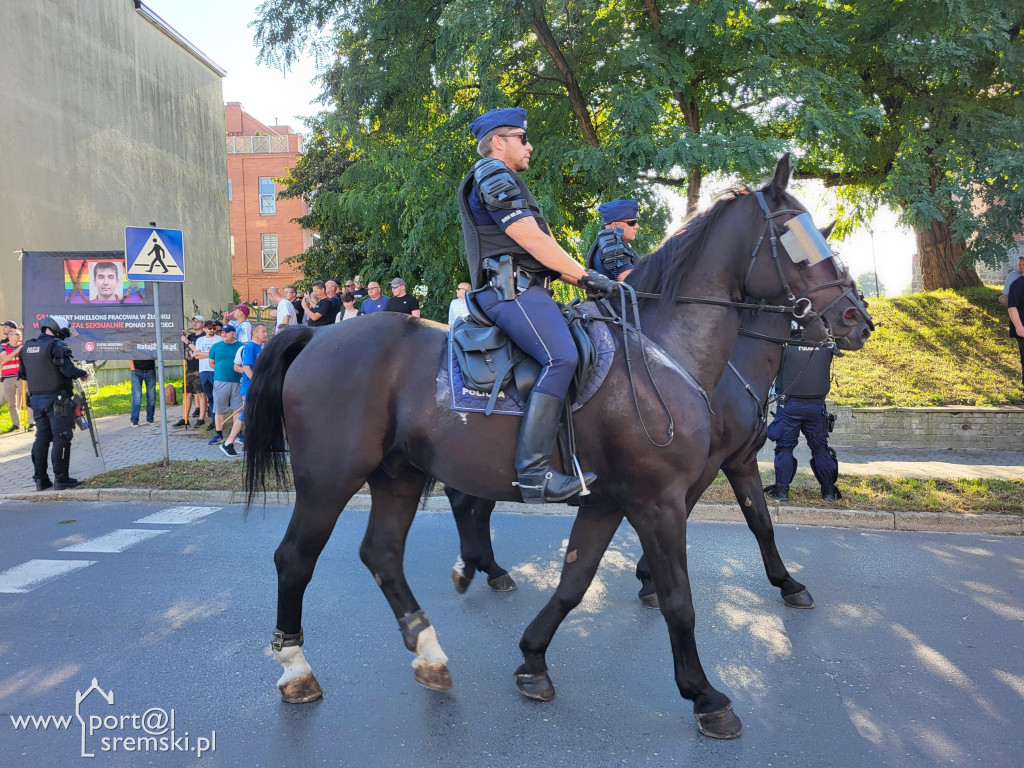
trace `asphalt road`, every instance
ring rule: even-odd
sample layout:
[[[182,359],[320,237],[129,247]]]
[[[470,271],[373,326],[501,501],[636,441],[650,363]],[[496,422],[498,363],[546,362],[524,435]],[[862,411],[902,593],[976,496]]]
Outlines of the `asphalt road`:
[[[159,505],[7,502],[0,504],[0,767],[151,766],[552,766],[1021,766],[1024,750],[1024,538],[781,527],[776,533],[784,558],[818,603],[812,612],[786,608],[764,576],[753,538],[740,524],[696,523],[690,529],[690,568],[703,664],[713,683],[730,694],[745,729],[740,740],[717,743],[698,734],[689,703],[681,700],[674,684],[667,635],[659,613],[640,607],[631,568],[640,548],[631,529],[620,530],[591,590],[557,635],[547,657],[559,695],[548,704],[524,700],[512,685],[520,633],[551,594],[571,524],[569,516],[495,515],[496,549],[521,587],[511,594],[492,594],[480,578],[465,596],[455,595],[448,576],[458,542],[450,516],[424,512],[413,525],[406,558],[408,578],[449,656],[455,687],[448,693],[431,692],[413,682],[409,654],[384,599],[356,555],[368,513],[360,510],[343,514],[305,599],[306,653],[326,693],[322,702],[298,706],[281,704],[275,682],[281,670],[269,654],[276,590],[272,556],[290,511],[276,506],[243,519],[240,506],[197,510],[192,522],[147,517],[166,508]],[[22,716],[67,717],[66,726],[26,722]],[[95,677],[98,687],[78,707],[85,729],[75,718],[77,692],[85,693]],[[143,723],[166,741],[141,742]]]

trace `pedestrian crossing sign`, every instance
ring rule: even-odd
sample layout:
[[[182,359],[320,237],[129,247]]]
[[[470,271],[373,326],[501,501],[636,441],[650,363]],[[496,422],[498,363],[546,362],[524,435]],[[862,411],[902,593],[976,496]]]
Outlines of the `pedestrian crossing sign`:
[[[125,240],[126,276],[132,279],[165,282],[184,282],[184,259],[182,230],[160,229],[149,227],[125,227]]]

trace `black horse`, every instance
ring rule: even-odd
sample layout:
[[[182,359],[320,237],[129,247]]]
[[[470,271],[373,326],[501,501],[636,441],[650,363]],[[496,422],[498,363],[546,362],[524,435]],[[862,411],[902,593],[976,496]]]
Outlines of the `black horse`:
[[[781,365],[783,345],[789,337],[790,319],[781,314],[745,311],[741,329],[726,370],[720,378],[711,398],[711,446],[704,472],[688,492],[687,507],[689,512],[722,469],[730,482],[748,526],[756,538],[769,582],[779,588],[785,604],[797,608],[813,608],[813,600],[804,586],[790,575],[776,547],[772,522],[763,491],[756,455],[767,440],[767,412],[769,391]],[[502,592],[516,589],[515,580],[495,559],[490,534],[490,522],[495,502],[470,496],[446,485],[444,490],[451,504],[460,537],[460,556],[452,571],[452,580],[457,592],[465,593],[477,571],[485,573],[491,590]],[[657,594],[646,560],[643,556],[637,566],[637,576],[642,585],[638,596],[646,607],[659,608]],[[851,278],[846,285],[856,287]]]
[[[843,319],[849,307],[860,305],[831,259],[796,263],[775,243],[782,224],[805,210],[786,190],[790,169],[788,156],[780,160],[771,183],[757,193],[744,188],[722,199],[665,242],[635,270],[633,283],[640,292],[659,296],[642,300],[639,311],[646,337],[630,334],[636,358],[642,342],[651,374],[631,380],[619,353],[602,388],[577,415],[576,434],[582,462],[601,479],[575,519],[559,587],[519,642],[525,663],[514,674],[518,689],[528,697],[547,700],[555,696],[544,656],[559,624],[581,600],[623,516],[633,525],[648,556],[671,641],[677,685],[682,696],[692,701],[701,732],[717,738],[738,737],[742,728],[728,697],[711,686],[700,663],[694,638],[694,615],[686,566],[686,496],[703,471],[711,439],[708,397],[725,367],[739,328],[739,313],[730,305],[746,296],[787,304],[796,315],[807,318],[817,307],[837,336],[849,336],[861,345],[869,333],[865,320]],[[278,572],[278,613],[272,649],[285,671],[278,683],[284,701],[307,702],[323,695],[302,650],[302,600],[318,558],[348,500],[368,481],[372,502],[360,555],[387,599],[414,659],[414,679],[431,688],[451,687],[446,655],[403,575],[404,542],[429,477],[479,497],[521,502],[512,465],[519,420],[457,413],[438,400],[436,381],[446,345],[445,326],[387,311],[317,333],[301,328],[275,336],[261,355],[248,397],[246,486],[252,501],[272,471],[280,481],[286,476],[285,423],[296,495],[291,521],[274,558]],[[637,412],[663,440],[660,447],[637,427]],[[702,305],[678,300],[683,293],[722,304]],[[346,430],[338,430],[330,414],[346,413]],[[615,472],[628,463],[630,473]]]

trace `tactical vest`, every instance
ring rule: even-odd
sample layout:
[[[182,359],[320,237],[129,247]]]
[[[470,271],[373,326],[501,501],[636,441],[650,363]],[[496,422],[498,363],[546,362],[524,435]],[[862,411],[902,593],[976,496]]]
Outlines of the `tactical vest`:
[[[469,198],[474,186],[474,177],[472,169],[464,178],[459,187],[458,198],[471,284],[474,290],[482,287],[487,281],[483,266],[484,259],[511,255],[519,269],[544,276],[559,277],[557,273],[544,266],[495,224],[480,225],[475,222],[469,206]],[[519,188],[521,198],[526,200],[528,207],[541,230],[550,235],[550,229],[530,191],[519,176],[510,170]]]
[[[780,371],[775,382],[775,391],[777,395],[793,398],[804,399],[824,398],[830,392],[831,378],[830,371],[833,354],[831,350],[826,348],[799,346],[799,341],[786,346]]]
[[[593,269],[605,274],[614,280],[618,280],[619,274],[623,269],[632,264],[634,269],[639,259],[635,253],[628,244],[623,244],[626,252],[620,256],[617,264],[610,267],[603,262],[598,253],[601,238],[595,238],[588,251],[584,265],[589,269]]]
[[[28,392],[32,394],[57,394],[62,392],[66,393],[71,391],[71,381],[55,365],[53,361],[53,347],[61,342],[57,338],[44,334],[37,338],[26,342],[20,355],[25,372]]]

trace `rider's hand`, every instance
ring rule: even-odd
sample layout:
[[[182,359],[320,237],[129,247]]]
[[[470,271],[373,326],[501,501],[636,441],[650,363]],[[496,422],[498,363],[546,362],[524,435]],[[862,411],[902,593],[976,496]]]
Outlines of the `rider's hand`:
[[[578,282],[579,286],[585,289],[588,293],[607,298],[612,296],[616,293],[617,287],[615,281],[600,273],[595,270],[591,269],[583,276],[579,278]]]

